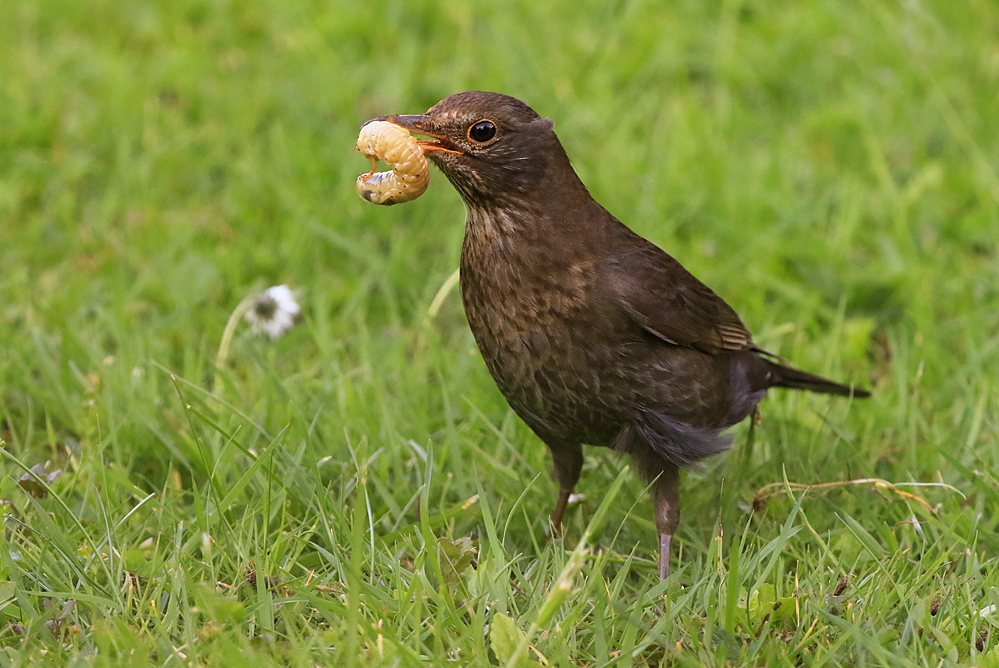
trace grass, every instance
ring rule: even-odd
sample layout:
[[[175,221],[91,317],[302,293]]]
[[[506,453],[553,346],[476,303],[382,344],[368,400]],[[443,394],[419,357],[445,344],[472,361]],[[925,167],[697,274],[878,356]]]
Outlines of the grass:
[[[145,665],[489,665],[676,666],[999,665],[999,96],[999,9],[987,2],[836,0],[824,2],[409,3],[145,2],[10,0],[0,6],[0,435],[5,528],[0,545],[0,664]],[[736,449],[685,475],[676,576],[657,584],[651,506],[624,461],[588,449],[581,487],[587,498],[569,511],[564,541],[545,537],[555,493],[543,445],[512,414],[483,368],[454,293],[432,319],[426,309],[457,264],[464,212],[457,195],[438,174],[419,201],[393,208],[370,207],[352,192],[364,161],[350,152],[360,122],[388,112],[420,112],[449,93],[472,88],[509,92],[551,117],[584,182],[609,210],[676,256],[736,307],[761,344],[807,369],[875,387],[875,398],[861,403],[776,391],[762,404],[762,424],[735,428]],[[293,286],[304,309],[300,324],[274,342],[238,329],[223,369],[213,363],[229,315],[246,296],[280,282]]]

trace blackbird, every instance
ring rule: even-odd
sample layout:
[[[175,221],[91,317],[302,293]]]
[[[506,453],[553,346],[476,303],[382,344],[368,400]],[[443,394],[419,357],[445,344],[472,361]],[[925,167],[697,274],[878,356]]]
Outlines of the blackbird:
[[[583,464],[582,443],[627,452],[650,486],[660,540],[659,578],[668,577],[670,543],[679,521],[679,469],[728,449],[732,440],[720,433],[749,415],[771,387],[792,388],[842,396],[867,397],[870,393],[786,366],[758,347],[734,310],[667,253],[625,226],[593,199],[573,168],[549,121],[513,96],[476,91],[453,94],[420,115],[391,115],[378,118],[433,139],[420,141],[425,155],[440,169],[465,201],[467,217],[460,263],[460,289],[469,325],[489,370],[510,406],[550,449],[560,489],[551,522],[557,532]]]

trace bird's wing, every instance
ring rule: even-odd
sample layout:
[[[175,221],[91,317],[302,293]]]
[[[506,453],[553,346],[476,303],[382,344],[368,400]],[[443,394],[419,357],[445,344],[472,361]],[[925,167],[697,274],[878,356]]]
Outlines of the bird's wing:
[[[651,243],[645,242],[611,254],[605,266],[608,286],[621,309],[646,331],[666,342],[695,348],[713,354],[725,351],[756,350],[751,335],[733,309],[709,288],[686,270],[679,262]]]

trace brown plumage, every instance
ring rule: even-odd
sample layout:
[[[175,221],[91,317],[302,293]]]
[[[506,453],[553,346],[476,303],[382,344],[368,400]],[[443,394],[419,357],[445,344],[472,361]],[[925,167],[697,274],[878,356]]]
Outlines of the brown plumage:
[[[650,482],[660,540],[660,578],[668,575],[669,544],[679,521],[679,468],[728,449],[731,441],[720,433],[748,416],[771,387],[788,387],[844,396],[867,397],[869,393],[784,366],[758,347],[733,309],[665,252],[630,230],[595,201],[575,173],[549,121],[515,98],[494,93],[468,92],[449,96],[422,115],[380,118],[436,140],[420,142],[428,158],[439,167],[463,198],[468,212],[460,268],[461,292],[469,324],[489,370],[509,404],[550,449],[560,490],[552,522],[557,530],[583,464],[581,444],[603,446],[631,454],[637,468]]]

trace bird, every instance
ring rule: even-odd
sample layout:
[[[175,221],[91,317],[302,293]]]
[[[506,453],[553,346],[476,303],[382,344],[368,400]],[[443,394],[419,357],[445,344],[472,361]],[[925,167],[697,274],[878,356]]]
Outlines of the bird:
[[[858,398],[871,396],[868,391],[786,366],[780,358],[758,347],[734,309],[670,255],[623,224],[595,200],[575,172],[553,128],[555,124],[515,97],[492,92],[468,91],[450,95],[422,114],[377,117],[429,139],[418,140],[424,154],[444,175],[463,199],[467,212],[459,269],[461,298],[470,328],[489,372],[512,409],[550,450],[559,493],[550,520],[554,536],[559,532],[568,501],[579,480],[584,459],[582,445],[601,446],[627,454],[649,485],[659,539],[659,579],[668,578],[671,541],[680,521],[679,471],[730,448],[731,438],[722,432],[751,415],[770,388],[788,388]]]

